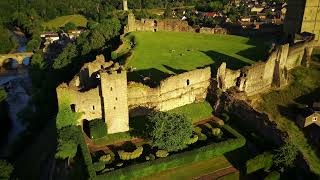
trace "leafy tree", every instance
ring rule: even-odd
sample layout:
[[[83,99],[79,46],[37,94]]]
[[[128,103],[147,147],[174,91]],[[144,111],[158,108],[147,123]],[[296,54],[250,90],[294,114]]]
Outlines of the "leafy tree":
[[[72,22],[68,22],[68,24],[67,22],[63,28],[64,31],[67,32],[73,30],[74,30],[78,27]]]
[[[69,104],[64,102],[59,105],[59,111],[57,115],[56,121],[56,125],[58,129],[62,129],[61,128],[77,124],[77,120],[80,118],[81,114],[79,113],[75,113],[71,111]]]
[[[55,69],[61,69],[71,64],[72,63],[72,59],[76,57],[77,55],[77,50],[75,45],[70,43],[69,43],[60,55],[54,60],[53,67]]]
[[[7,96],[5,91],[1,86],[0,89],[0,102],[1,102],[5,100]]]
[[[9,163],[5,160],[0,160],[0,178],[1,180],[10,179],[10,177],[14,169],[14,167]]]
[[[291,167],[293,167],[294,166],[294,162],[298,153],[298,149],[297,148],[294,144],[290,142],[287,142],[277,150],[276,149],[276,153],[274,157],[274,162],[276,166],[284,168]]]
[[[36,54],[33,54],[31,61],[31,65],[30,63],[32,69],[40,70],[44,70],[47,66],[47,64],[43,57],[42,58],[42,54],[38,53],[34,53]]]
[[[0,25],[0,53],[6,53],[10,52],[10,51],[18,46],[18,43],[14,36],[11,34],[9,30],[5,28]]]
[[[156,146],[161,149],[164,149],[168,151],[176,151],[185,148],[192,134],[192,125],[191,121],[182,115],[176,114],[169,114],[165,112],[154,112],[149,114],[147,118],[148,119],[146,131],[148,138],[152,140],[154,146]]]

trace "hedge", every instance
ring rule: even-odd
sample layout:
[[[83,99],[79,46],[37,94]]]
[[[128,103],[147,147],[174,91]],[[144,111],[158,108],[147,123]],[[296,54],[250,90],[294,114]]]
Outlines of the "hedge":
[[[96,119],[94,120],[93,120],[89,122],[90,134],[90,138],[95,139],[97,139],[107,136],[107,127],[105,122],[103,121],[105,120],[100,119]]]
[[[273,171],[267,175],[264,179],[265,180],[279,180],[280,178],[280,173],[276,171]]]
[[[249,174],[261,169],[270,169],[273,164],[273,154],[269,152],[265,152],[251,159],[246,162],[246,168],[247,174]]]
[[[235,139],[230,139],[219,143],[213,144],[199,148],[194,150],[172,155],[165,158],[161,158],[154,161],[149,161],[139,164],[134,165],[113,171],[111,172],[96,176],[96,180],[113,179],[131,179],[150,175],[154,173],[166,170],[170,168],[174,168],[191,163],[207,160],[223,154],[227,152],[232,151],[241,147],[245,145],[246,141],[244,137],[236,131],[229,126],[225,125],[223,128],[228,131],[236,137]]]

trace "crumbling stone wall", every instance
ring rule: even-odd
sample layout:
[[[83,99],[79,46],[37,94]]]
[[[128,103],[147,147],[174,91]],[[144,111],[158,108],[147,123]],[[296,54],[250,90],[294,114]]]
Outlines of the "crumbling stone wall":
[[[210,85],[211,71],[209,67],[202,69],[198,69],[170,77],[160,82],[160,86],[156,88],[151,88],[147,86],[141,84],[135,83],[130,83],[128,87],[128,101],[130,112],[130,116],[145,115],[151,110],[167,111],[178,107],[196,102],[203,101],[206,97],[208,89]]]
[[[223,28],[208,28],[194,29],[193,27],[189,26],[187,21],[183,21],[176,19],[166,19],[162,20],[156,19],[146,19],[136,20],[134,15],[130,12],[128,15],[128,23],[126,27],[125,28],[125,33],[137,31],[150,31],[155,32],[159,31],[180,32],[196,32],[200,33],[219,34],[227,34],[227,30]]]
[[[217,77],[218,85],[221,89],[225,91],[232,87],[236,87],[239,91],[243,91],[248,95],[253,95],[269,89],[269,88],[274,87],[279,88],[287,84],[288,80],[288,71],[293,68],[299,66],[304,61],[308,61],[312,53],[313,47],[313,41],[304,41],[295,44],[289,47],[289,44],[281,45],[273,50],[270,54],[266,62],[258,62],[248,67],[245,67],[239,70],[231,70],[227,68],[225,63],[222,63],[218,70]]]

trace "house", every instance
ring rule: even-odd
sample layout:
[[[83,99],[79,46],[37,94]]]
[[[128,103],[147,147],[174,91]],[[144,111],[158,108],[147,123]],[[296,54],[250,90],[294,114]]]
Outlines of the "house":
[[[312,124],[317,124],[315,125],[320,126],[320,110],[319,112],[320,107],[320,103],[314,103],[312,108],[308,107],[303,110],[300,114],[297,119],[297,125],[298,123],[299,127],[304,128]]]

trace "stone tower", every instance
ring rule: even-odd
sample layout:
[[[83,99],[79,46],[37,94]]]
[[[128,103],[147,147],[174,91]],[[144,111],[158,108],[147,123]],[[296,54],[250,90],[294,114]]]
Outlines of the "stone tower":
[[[136,31],[136,30],[135,26],[136,27],[135,23],[136,21],[135,17],[133,13],[129,13],[128,16],[128,23],[126,27],[126,33]]]
[[[298,33],[307,32],[315,34],[315,40],[319,42],[320,28],[320,0],[289,0],[288,2],[287,11],[284,24],[284,31],[288,39],[294,39],[295,34]]]
[[[119,68],[120,69],[113,69],[106,71],[100,72],[101,84],[101,91],[100,91],[102,99],[103,111],[102,113],[108,129],[108,134],[129,131],[129,115],[128,111],[127,88],[127,75],[126,71]]]
[[[128,7],[127,0],[123,0],[123,9],[124,11],[128,11]]]

